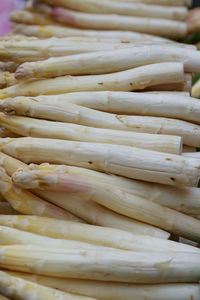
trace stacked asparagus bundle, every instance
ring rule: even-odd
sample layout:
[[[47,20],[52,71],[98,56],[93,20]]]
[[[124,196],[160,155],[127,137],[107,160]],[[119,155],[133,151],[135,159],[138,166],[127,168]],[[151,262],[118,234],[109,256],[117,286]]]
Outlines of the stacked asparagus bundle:
[[[200,53],[196,48],[163,38],[168,37],[176,38],[185,35],[188,26],[184,22],[189,1],[151,0],[108,0],[47,0],[38,2],[29,1],[24,12],[14,12],[11,17],[14,22],[27,24],[14,25],[14,29],[19,35],[11,34],[0,39],[1,80],[0,105],[0,293],[12,299],[50,299],[181,300],[199,299],[200,261],[200,191],[197,187],[200,175],[200,161],[196,149],[200,144],[200,103],[197,99],[190,97],[192,74],[200,71]]]

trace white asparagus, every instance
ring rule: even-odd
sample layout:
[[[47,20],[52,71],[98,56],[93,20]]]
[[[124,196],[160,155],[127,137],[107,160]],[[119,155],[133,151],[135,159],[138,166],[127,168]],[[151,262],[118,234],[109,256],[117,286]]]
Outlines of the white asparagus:
[[[68,103],[63,107],[59,106],[43,104],[49,98],[40,98],[44,102],[40,103],[32,99],[26,103],[25,99],[19,97],[16,101],[7,99],[5,102],[0,103],[0,110],[8,112],[16,111],[19,114],[37,118],[68,123],[71,123],[98,128],[113,129],[117,130],[141,133],[158,134],[174,136],[181,136],[185,145],[196,147],[200,147],[200,125],[195,124],[177,119],[158,117],[131,115],[118,115],[94,110],[74,104]],[[9,127],[9,122],[14,122],[14,118],[9,120],[9,118],[3,120],[3,114],[1,113],[2,124],[9,130],[20,134],[22,133],[15,128]],[[198,110],[196,114],[196,120],[198,115]],[[10,101],[10,105],[7,105]],[[28,133],[28,126],[27,131]]]
[[[104,91],[108,90],[115,91],[127,91],[142,90],[149,86],[152,86],[156,84],[162,84],[176,82],[183,82],[183,63],[161,63],[148,65],[124,71],[101,75],[79,76],[64,76],[55,78],[32,81],[26,81],[2,90],[0,92],[0,99],[2,99],[13,96],[35,96],[43,94],[61,94],[66,92],[83,91]]]
[[[170,38],[179,38],[183,37],[187,35],[187,27],[186,23],[173,20],[164,19],[127,16],[125,16],[114,14],[93,14],[81,12],[74,11],[69,9],[65,9],[60,7],[52,7],[39,4],[37,8],[40,11],[46,13],[54,19],[62,24],[66,24],[71,26],[89,29],[112,30],[128,30],[143,33],[151,34],[165,37]]]
[[[171,208],[190,215],[191,214],[196,215],[200,214],[200,189],[196,188],[179,187],[175,187],[150,183],[143,182],[129,179],[122,177],[106,174],[91,170],[82,168],[67,166],[61,166],[45,164],[37,165],[33,164],[30,166],[32,170],[39,170],[53,172],[60,172],[65,174],[69,174],[73,177],[79,176],[80,177],[89,183],[93,180],[100,183],[113,185],[113,190],[117,187],[125,192],[136,196],[141,197],[157,204]],[[68,197],[63,195],[63,203],[68,201],[64,199],[70,199],[74,197],[74,202],[77,202],[77,196],[71,195]],[[49,191],[44,191],[48,194],[45,197],[44,192],[41,195],[41,197],[51,202],[52,196],[48,199]],[[61,207],[65,208],[64,203]],[[61,196],[62,192],[58,195]],[[67,211],[69,209],[66,207]]]
[[[31,245],[45,247],[49,248],[66,249],[72,249],[95,250],[103,250],[120,249],[130,251],[156,251],[166,251],[183,252],[200,253],[200,249],[189,245],[168,240],[161,239],[143,235],[136,235],[132,234],[132,239],[131,243],[125,243],[125,246],[122,241],[119,246],[119,239],[115,246],[115,242],[111,243],[105,246],[106,243],[102,244],[101,242],[95,244],[96,241],[84,241],[76,240],[73,236],[73,239],[65,239],[53,238],[12,228],[3,226],[0,226],[0,245]],[[103,230],[106,235],[110,231]],[[125,234],[128,233],[122,231],[121,234]],[[86,229],[89,227],[85,227],[85,231]],[[96,233],[98,235],[98,229]]]
[[[51,288],[46,287],[33,282],[22,279],[15,276],[10,275],[6,272],[0,271],[0,292],[7,296],[12,297],[12,299],[18,299],[16,300],[25,299],[30,299],[34,297],[35,300],[45,300],[43,299],[54,300],[93,300],[96,298],[90,298],[82,296],[74,295],[70,293],[64,292]]]
[[[125,2],[132,3],[137,2],[141,3],[154,4],[164,5],[177,6],[191,6],[192,2],[192,0],[110,0],[108,1],[121,2]],[[59,1],[57,0],[51,0],[49,1],[53,1],[55,4],[55,1]],[[65,1],[67,0],[63,0]]]
[[[114,281],[136,283],[154,283],[193,282],[199,282],[200,260],[200,253],[164,252],[151,252],[151,260],[149,252],[132,252],[120,250],[99,250],[101,251],[77,250],[51,249],[33,246],[1,246],[0,251],[1,255],[0,266],[6,269],[50,276],[65,278],[73,278]]]
[[[15,210],[14,210],[10,204],[6,202],[0,202],[0,214],[9,215],[18,215],[19,213]]]
[[[4,169],[0,168],[0,192],[3,196],[11,205],[15,210],[21,213],[31,215],[38,215],[69,220],[72,220],[78,222],[83,222],[81,219],[73,215],[65,210],[58,207],[41,199],[37,196],[34,195],[28,191],[23,190],[15,186],[11,181],[10,177],[5,173]]]
[[[75,36],[82,37],[104,38],[109,39],[117,38],[123,40],[125,36],[127,38],[124,40],[137,41],[145,41],[143,40],[152,41],[157,41],[170,42],[170,40],[156,36],[148,34],[144,34],[135,32],[128,31],[110,30],[87,30],[64,26],[46,25],[33,25],[15,24],[15,25],[12,31],[15,34],[22,34],[28,36],[36,36],[40,38],[58,37],[58,38]]]
[[[5,128],[4,126],[0,125],[0,136],[1,138],[10,137],[18,137],[18,135],[13,133],[13,132],[10,131]]]
[[[200,152],[188,152],[181,154],[186,157],[190,157],[198,159],[200,159]]]
[[[18,272],[13,272],[9,271],[8,274],[41,284],[47,286],[58,289],[67,292],[75,291],[78,294],[91,297],[97,297],[101,300],[108,300],[112,299],[119,300],[133,300],[133,298],[139,300],[187,300],[191,297],[193,297],[193,300],[199,300],[200,291],[198,284],[173,284],[141,285],[121,283],[116,283],[112,282],[88,280],[68,279],[57,278],[53,277],[49,277]]]
[[[0,145],[1,151],[5,153],[21,160],[26,163],[41,163],[45,162],[71,165],[78,166],[99,171],[107,172],[135,179],[172,185],[197,186],[199,177],[199,163],[198,159],[188,158],[182,156],[147,150],[139,148],[120,145],[104,144],[98,144],[98,148],[96,143],[79,142],[51,139],[45,139],[25,137],[16,139],[2,138],[0,140]],[[71,154],[73,151],[73,157]]]
[[[45,192],[38,190],[33,190],[32,192],[43,199],[45,199],[49,202],[53,203],[77,216],[81,219],[91,224],[105,226],[112,228],[117,228],[128,231],[134,233],[153,236],[160,238],[167,239],[169,238],[169,233],[165,232],[165,231],[147,224],[143,223],[121,215],[114,212],[92,201],[87,201],[79,197],[69,197],[64,193],[53,193],[46,191]],[[2,165],[10,176],[16,171],[20,168],[21,169],[25,170],[29,167],[20,161],[13,158],[1,152],[0,153],[0,157],[1,167]]]
[[[79,176],[72,176],[71,174],[61,173],[55,171],[49,172],[45,170],[40,170],[20,171],[13,174],[12,178],[15,184],[26,189],[33,189],[35,188],[45,190],[61,191],[74,194],[77,193],[84,199],[94,201],[118,213],[155,226],[159,227],[172,233],[180,235],[187,238],[198,242],[200,238],[199,230],[200,222],[191,217],[166,207],[163,207],[146,199],[128,193],[115,186],[104,183],[100,183],[90,178],[89,183],[87,179],[83,179]],[[189,225],[183,227],[182,224]]]
[[[51,17],[50,19],[49,17],[44,15],[44,14],[30,12],[26,10],[20,11],[21,10],[17,11],[18,10],[14,11],[13,11],[10,16],[10,20],[13,22],[19,23],[23,23],[33,25],[31,24],[42,25],[55,25],[59,24],[53,21]]]
[[[10,116],[0,113],[0,120],[1,124],[5,126],[9,130],[22,136],[26,136],[50,138],[79,141],[87,142],[115,144],[131,146],[146,149],[162,152],[176,154],[180,154],[182,147],[182,141],[181,137],[177,136],[173,136],[141,133],[106,129],[96,128],[67,123],[49,121],[23,117],[17,116]]]
[[[102,74],[121,71],[153,63],[172,62],[182,62],[184,65],[185,72],[200,72],[200,54],[197,50],[181,49],[177,47],[172,47],[168,45],[148,45],[150,46],[135,47],[128,49],[123,49],[112,51],[103,51],[91,53],[78,54],[76,55],[50,58],[50,59],[38,62],[31,62],[20,65],[15,72],[15,77],[18,79],[23,79],[37,77],[45,78],[50,77],[55,77],[65,75],[81,75]]]
[[[96,0],[70,0],[64,1],[53,1],[54,4],[63,6],[63,7],[84,12],[100,14],[115,14],[133,16],[150,17],[154,18],[171,19],[182,21],[186,20],[187,12],[186,7],[178,7],[166,6],[163,10],[163,6],[155,5],[148,5],[141,3],[111,2],[104,0],[100,2]]]
[[[30,114],[24,112],[23,107],[30,108],[35,108],[40,107],[40,104],[45,104],[50,106],[54,106],[55,111],[58,108],[64,110],[70,107],[70,103],[90,108],[96,110],[125,115],[140,115],[164,117],[179,119],[195,123],[200,123],[200,103],[197,99],[180,94],[174,93],[152,93],[118,92],[112,92],[105,91],[101,92],[84,92],[66,93],[66,94],[31,97],[25,97],[21,96],[14,98],[4,100],[0,102],[0,107],[8,112],[14,110],[16,114],[23,114],[28,116]],[[106,115],[102,116],[105,121]],[[47,106],[46,110],[48,110]]]

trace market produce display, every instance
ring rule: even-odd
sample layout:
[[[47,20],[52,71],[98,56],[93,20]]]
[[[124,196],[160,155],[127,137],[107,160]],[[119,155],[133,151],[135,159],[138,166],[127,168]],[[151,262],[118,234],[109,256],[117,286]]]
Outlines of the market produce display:
[[[192,89],[193,75],[200,73],[200,53],[196,45],[182,43],[184,38],[198,28],[197,16],[188,11],[193,1],[185,0],[29,0],[22,11],[14,11],[10,16],[13,26],[10,33],[0,38],[0,299],[39,300],[82,300],[86,299],[113,300],[200,300],[200,190],[198,186],[200,175],[200,114],[200,85],[198,80]]]

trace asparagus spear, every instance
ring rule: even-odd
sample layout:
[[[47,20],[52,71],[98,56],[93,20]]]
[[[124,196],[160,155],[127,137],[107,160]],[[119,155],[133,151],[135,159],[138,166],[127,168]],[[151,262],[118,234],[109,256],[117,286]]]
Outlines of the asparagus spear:
[[[93,297],[98,297],[98,299],[105,300],[113,299],[118,300],[132,300],[134,296],[134,298],[138,300],[188,300],[191,296],[195,300],[199,300],[199,295],[200,293],[198,284],[173,284],[141,285],[121,283],[117,282],[117,283],[112,282],[88,280],[68,279],[57,278],[53,277],[49,277],[18,272],[7,272],[8,274],[41,284],[47,286],[61,290],[69,293],[72,289],[78,294]]]
[[[186,20],[187,13],[187,9],[184,7],[165,7],[157,5],[148,5],[141,3],[135,3],[107,1],[103,1],[99,2],[96,0],[74,0],[76,1],[70,0],[64,1],[45,1],[56,5],[60,5],[67,8],[84,12],[100,14],[115,14],[133,16],[150,17],[155,18],[168,19],[172,19],[182,21]]]
[[[3,196],[11,205],[16,211],[26,214],[33,215],[40,215],[57,218],[71,220],[79,222],[84,222],[80,218],[76,217],[70,213],[58,207],[43,200],[29,192],[16,187],[11,181],[10,177],[8,176],[2,168],[0,168],[0,191]]]
[[[0,126],[0,136],[1,138],[10,137],[18,137],[18,135],[8,130],[3,126]]]
[[[55,25],[59,24],[53,21],[51,17],[50,19],[49,17],[44,15],[44,14],[30,12],[26,10],[22,11],[18,10],[20,11],[15,10],[17,11],[13,11],[10,16],[10,19],[12,22],[29,24],[32,25],[32,24],[43,25],[48,25],[50,24]]]
[[[15,24],[12,32],[16,34],[23,34],[29,36],[36,36],[41,38],[60,37],[60,38],[65,37],[75,36],[84,37],[104,38],[108,39],[113,38],[117,38],[123,40],[125,36],[127,38],[124,40],[139,41],[145,41],[143,40],[152,41],[165,41],[169,42],[170,40],[156,36],[148,34],[144,34],[130,31],[108,30],[91,30],[74,28],[65,26],[45,25],[41,26],[39,25],[35,25]]]
[[[84,181],[90,184],[91,180],[95,180],[100,183],[113,185],[113,190],[117,187],[125,192],[148,200],[173,209],[191,215],[191,214],[196,215],[200,214],[200,191],[198,188],[176,187],[143,182],[129,179],[117,176],[106,174],[82,168],[66,166],[60,166],[44,164],[39,165],[35,165],[31,164],[31,170],[40,170],[46,172],[60,172],[66,174],[70,174],[72,177],[75,176],[81,177]],[[42,197],[45,197],[43,194],[45,193],[41,193]],[[50,199],[46,196],[46,200]]]
[[[68,193],[76,193],[84,199],[94,201],[118,213],[161,228],[175,234],[178,234],[189,239],[196,241],[200,240],[199,230],[200,222],[193,218],[171,209],[159,205],[143,198],[128,193],[115,186],[104,183],[100,183],[90,178],[89,181],[78,176],[73,176],[70,174],[55,172],[49,172],[45,170],[33,170],[31,171],[19,171],[13,174],[12,178],[15,183],[16,184],[27,189],[35,188],[45,190],[64,191]],[[81,192],[80,191],[84,186],[85,190]],[[183,227],[182,224],[189,225]]]
[[[0,94],[0,99],[2,99],[13,96],[36,96],[42,94],[59,94],[67,92],[82,91],[104,91],[108,90],[115,91],[132,91],[145,89],[146,87],[155,85],[176,82],[183,82],[183,64],[179,63],[159,63],[144,66],[124,71],[101,75],[81,76],[65,76],[49,79],[23,82],[8,88],[2,90]]]
[[[12,276],[5,272],[1,271],[0,272],[0,290],[3,294],[7,296],[12,297],[12,299],[30,299],[34,297],[35,300],[42,300],[46,299],[51,300],[91,300],[95,298],[90,298],[82,296],[74,295],[70,293],[64,292],[51,288],[46,287],[23,279],[15,276]]]
[[[158,134],[181,136],[184,144],[195,147],[200,147],[200,126],[192,123],[176,119],[133,115],[135,116],[118,115],[102,112],[83,107],[73,104],[66,103],[65,107],[63,108],[53,105],[40,104],[32,99],[24,105],[20,97],[17,105],[15,105],[16,101],[12,100],[7,100],[0,104],[0,109],[8,112],[17,111],[18,114],[39,118],[56,121],[73,123],[91,127],[129,131],[141,133]],[[13,128],[12,124],[18,117],[8,119],[1,113],[2,124],[9,130],[19,134],[29,134],[27,129],[27,133],[23,132],[17,128]],[[14,101],[7,107],[6,103]],[[60,124],[63,128],[68,125]],[[198,111],[197,111],[195,116],[197,119]],[[60,133],[59,136],[63,135],[64,138],[64,133]],[[39,126],[41,121],[37,121]],[[42,98],[45,100],[48,98]]]
[[[70,107],[70,103],[90,108],[96,110],[125,115],[140,115],[164,117],[179,119],[195,123],[200,123],[200,101],[194,98],[172,92],[173,93],[151,93],[117,92],[110,92],[104,91],[102,92],[79,92],[54,95],[31,97],[25,97],[21,96],[14,98],[4,100],[0,102],[0,107],[6,111],[14,111],[16,114],[29,116],[29,114],[24,112],[24,110],[28,111],[28,108],[32,108],[31,111],[36,111],[37,107],[39,108],[41,104],[45,104],[49,106],[53,106],[55,111],[59,109],[63,111]],[[33,117],[40,117],[40,114],[34,114]],[[106,115],[102,116],[105,121]],[[48,118],[51,119],[49,113]],[[43,114],[42,118],[46,118]],[[49,109],[46,106],[46,111]],[[54,120],[59,120],[55,118]]]
[[[61,7],[52,7],[38,4],[37,7],[38,10],[45,13],[53,18],[53,20],[72,26],[89,29],[112,30],[127,30],[134,31],[142,33],[146,33],[171,38],[179,38],[184,37],[187,33],[187,27],[186,23],[177,21],[164,19],[127,16],[125,16],[114,14],[92,14],[81,12],[74,11],[69,9],[65,9]]]
[[[32,245],[45,247],[50,248],[72,249],[95,250],[104,250],[119,249],[133,251],[155,251],[155,247],[159,251],[189,252],[194,253],[200,253],[200,250],[197,248],[192,246],[171,241],[152,237],[143,235],[137,235],[132,234],[132,243],[125,243],[121,242],[119,246],[119,239],[117,245],[115,245],[115,242],[109,244],[111,245],[105,247],[105,243],[101,243],[95,244],[95,240],[85,242],[78,240],[62,239],[58,239],[47,237],[32,233],[20,230],[2,226],[0,226],[0,238],[1,236],[0,245]],[[104,230],[99,230],[101,234],[103,233],[107,234],[106,230],[102,229]],[[127,233],[122,231],[122,234]]]
[[[200,277],[200,253],[164,252],[151,252],[151,254],[147,252],[132,252],[120,250],[99,250],[101,251],[79,250],[51,249],[33,246],[1,246],[0,251],[1,255],[0,266],[10,270],[20,271],[37,274],[65,278],[74,278],[100,280],[125,282],[140,283],[153,283],[194,282],[198,282]]]
[[[171,62],[182,62],[184,65],[185,72],[200,72],[200,55],[198,51],[164,45],[149,45],[151,46],[134,47],[131,49],[123,49],[112,51],[103,51],[91,53],[78,54],[76,55],[59,57],[41,61],[25,63],[19,66],[16,71],[15,76],[18,79],[23,79],[37,77],[45,78],[66,75],[81,75],[102,74],[121,71],[132,68],[152,63]]]
[[[169,234],[163,230],[141,222],[132,219],[121,215],[114,212],[92,201],[88,201],[79,197],[69,197],[64,193],[54,193],[46,191],[45,192],[38,190],[31,191],[38,196],[67,210],[89,223],[113,228],[117,228],[131,232],[140,234],[153,236],[165,239],[169,238]],[[0,152],[0,157],[1,165],[6,169],[7,173],[11,176],[14,172],[20,168],[25,170],[29,167],[20,161],[15,159]]]
[[[81,142],[75,142],[62,140],[33,138],[22,138],[12,139],[2,138],[0,141],[1,151],[7,154],[26,162],[40,163],[44,162],[73,165],[105,172],[111,172],[111,173],[135,179],[140,179],[146,181],[161,183],[172,185],[176,185],[197,186],[199,175],[199,164],[198,160],[181,156],[146,150],[138,148],[120,145],[102,144],[91,143]],[[73,156],[72,158],[71,152],[73,150]]]
[[[73,124],[58,122],[54,122],[23,117],[17,116],[8,116],[4,114],[0,113],[0,121],[6,128],[12,132],[19,134],[23,136],[42,137],[48,137],[67,140],[84,141],[88,142],[103,143],[124,145],[131,146],[135,146],[141,148],[157,151],[168,153],[179,154],[181,150],[182,146],[182,142],[181,137],[177,136],[160,135],[154,134],[136,133],[132,132],[97,128],[90,127]]]

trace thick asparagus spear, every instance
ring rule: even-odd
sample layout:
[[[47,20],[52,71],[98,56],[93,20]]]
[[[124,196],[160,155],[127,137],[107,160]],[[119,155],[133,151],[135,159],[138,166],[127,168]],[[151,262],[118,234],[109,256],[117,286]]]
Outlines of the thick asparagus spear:
[[[129,131],[141,133],[161,134],[168,135],[181,136],[183,139],[183,144],[195,147],[200,147],[200,126],[192,123],[176,119],[159,117],[141,116],[133,115],[135,116],[118,115],[102,112],[87,108],[78,105],[66,103],[64,107],[39,103],[30,98],[30,102],[23,101],[19,97],[15,106],[16,101],[12,100],[7,100],[4,102],[0,103],[0,109],[9,112],[14,110],[19,114],[49,120],[78,124],[91,127]],[[26,134],[21,131],[17,131],[18,128],[10,127],[16,118],[6,118],[2,113],[0,114],[3,125],[9,130],[19,134]],[[197,111],[195,116],[197,119],[198,111]],[[8,101],[10,104],[7,108]]]
[[[7,272],[8,274],[41,284],[47,286],[61,290],[69,293],[72,289],[78,294],[91,297],[98,297],[98,299],[105,300],[113,299],[118,300],[132,300],[134,296],[134,298],[138,300],[188,300],[192,296],[194,300],[199,300],[200,291],[198,284],[173,284],[141,285],[121,283],[112,283],[104,281],[85,280],[71,279],[65,279],[35,275],[25,273],[17,272]]]
[[[117,92],[110,92],[104,91],[102,92],[79,92],[54,95],[31,97],[25,97],[21,96],[14,98],[4,100],[0,102],[0,107],[6,111],[15,111],[16,114],[23,115],[30,115],[23,110],[28,111],[28,107],[33,111],[39,110],[40,104],[46,104],[54,107],[55,111],[58,108],[63,111],[69,107],[69,103],[75,104],[97,110],[113,113],[127,115],[143,115],[150,116],[165,117],[186,120],[195,123],[200,123],[200,103],[197,99],[180,94],[174,93],[151,93]],[[101,115],[105,120],[105,115]],[[36,117],[40,117],[39,113]],[[47,106],[45,110],[48,110]],[[49,114],[48,118],[50,118]]]
[[[131,251],[155,251],[155,249],[158,251],[166,251],[183,252],[200,253],[200,251],[198,248],[188,245],[184,244],[143,235],[132,235],[132,243],[128,245],[128,242],[124,245],[122,241],[120,245],[115,246],[115,243],[105,246],[105,243],[101,243],[95,244],[95,240],[85,242],[79,240],[71,239],[57,239],[20,230],[2,226],[0,226],[0,245],[32,245],[45,247],[49,248],[72,249],[95,250],[115,249],[119,249]],[[101,233],[107,234],[106,229],[105,232],[103,227]],[[122,234],[127,233],[122,231]],[[86,226],[85,230],[88,228]],[[99,232],[97,231],[96,234]]]
[[[54,300],[93,300],[96,298],[90,298],[82,296],[74,295],[70,293],[64,292],[51,288],[46,287],[23,279],[15,276],[10,275],[6,272],[0,271],[0,292],[7,296],[12,297],[12,299],[18,299],[16,300],[25,299],[31,299],[33,296],[35,300],[45,300],[43,299]]]
[[[1,246],[0,251],[1,255],[0,266],[10,270],[21,271],[31,273],[64,278],[73,278],[114,281],[136,283],[154,283],[193,282],[198,282],[200,277],[200,254],[196,253],[168,252],[151,252],[151,254],[147,252],[132,252],[120,250],[112,250],[100,251],[52,249],[44,248],[33,246]]]
[[[115,186],[106,183],[102,184],[93,179],[93,181],[90,177],[89,181],[78,176],[72,176],[71,174],[61,173],[57,171],[51,172],[44,170],[20,171],[13,174],[12,179],[18,185],[27,189],[36,188],[47,190],[64,191],[68,193],[76,193],[84,199],[94,201],[118,213],[155,226],[187,238],[198,242],[200,238],[199,230],[200,222],[193,218],[171,209],[159,205],[143,198],[125,192]],[[80,192],[80,191],[84,187],[85,191]],[[182,224],[189,225],[183,227]]]
[[[107,1],[104,0],[100,2],[96,0],[69,0],[65,1],[53,1],[52,3],[59,6],[60,5],[67,8],[84,12],[100,14],[115,14],[133,16],[148,17],[166,19],[172,19],[182,21],[186,20],[187,13],[187,9],[184,7],[173,7],[167,6],[163,8],[163,6],[155,5],[148,5],[141,3],[135,3]]]
[[[160,238],[167,239],[169,238],[169,234],[163,230],[141,222],[132,219],[121,215],[114,212],[98,204],[93,201],[88,201],[79,197],[69,197],[64,193],[54,193],[46,191],[45,192],[38,190],[32,190],[36,195],[67,210],[89,223],[92,224],[110,227],[111,228],[117,228],[128,231],[134,233],[153,236]],[[20,168],[25,170],[29,167],[20,161],[15,159],[0,152],[1,165],[6,169],[7,173],[11,176],[14,172]]]
[[[104,91],[108,90],[115,91],[132,91],[145,89],[146,87],[155,85],[176,82],[183,82],[183,63],[161,63],[148,65],[124,71],[101,75],[79,76],[64,76],[55,78],[32,81],[26,81],[2,90],[0,93],[0,99],[2,99],[13,96],[35,96],[43,94],[59,94],[67,92],[84,91]]]
[[[107,51],[88,53],[52,58],[38,62],[25,63],[19,66],[16,71],[15,76],[17,79],[21,79],[37,77],[45,78],[66,75],[81,75],[102,74],[121,71],[132,68],[152,63],[171,62],[182,62],[184,65],[185,72],[200,72],[200,55],[198,51],[164,45],[149,45],[151,46],[134,47],[131,49],[124,49],[112,51]]]
[[[45,25],[31,25],[19,24],[15,24],[13,29],[13,33],[18,34],[23,34],[27,36],[36,36],[40,38],[44,38],[57,37],[61,38],[64,37],[76,36],[81,37],[86,37],[103,38],[110,39],[117,38],[123,40],[125,36],[127,38],[124,40],[139,41],[145,41],[143,40],[152,41],[165,41],[170,42],[170,40],[156,36],[148,34],[144,34],[135,32],[128,31],[110,30],[91,30],[74,28],[65,26]]]
[[[0,170],[0,191],[3,196],[11,205],[16,211],[26,214],[31,215],[38,215],[51,217],[63,219],[71,220],[79,222],[83,222],[81,219],[62,209],[58,207],[43,200],[29,192],[16,187],[11,181],[9,176],[5,172],[1,167]]]
[[[8,116],[4,114],[0,113],[0,121],[6,128],[12,132],[19,134],[23,136],[42,137],[48,137],[66,140],[82,141],[88,142],[103,143],[124,145],[131,146],[157,151],[168,153],[176,154],[180,154],[182,146],[182,142],[181,137],[177,136],[173,136],[152,134],[138,133],[126,131],[113,130],[89,127],[75,124],[66,123],[58,122],[54,122],[23,117],[17,116]]]
[[[70,10],[59,7],[52,7],[38,4],[37,7],[38,10],[48,14],[50,16],[55,20],[61,23],[77,27],[89,29],[112,30],[127,30],[134,31],[142,33],[146,33],[171,38],[177,38],[184,37],[187,33],[187,27],[186,23],[172,20],[153,18],[138,17],[117,15],[118,14],[92,14]]]

